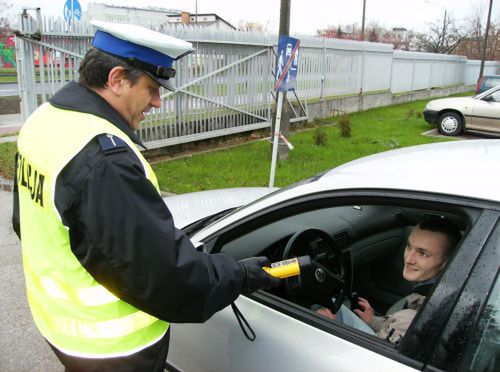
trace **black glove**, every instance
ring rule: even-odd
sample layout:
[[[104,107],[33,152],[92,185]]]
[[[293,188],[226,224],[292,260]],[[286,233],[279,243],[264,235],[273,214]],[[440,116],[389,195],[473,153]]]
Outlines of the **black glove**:
[[[245,270],[246,276],[242,289],[242,294],[250,294],[260,289],[266,289],[278,286],[280,283],[281,279],[272,276],[262,269],[263,266],[269,266],[270,262],[267,257],[263,256],[259,257],[252,257],[245,259],[239,261]]]

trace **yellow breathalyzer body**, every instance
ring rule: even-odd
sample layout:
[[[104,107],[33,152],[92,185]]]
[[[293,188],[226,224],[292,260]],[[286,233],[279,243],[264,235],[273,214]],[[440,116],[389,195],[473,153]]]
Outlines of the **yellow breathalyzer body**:
[[[301,271],[306,267],[310,265],[310,256],[302,256],[300,257],[296,257],[289,259],[273,263],[270,267],[262,267],[266,272],[275,277],[281,278],[285,278],[293,276],[300,275]]]

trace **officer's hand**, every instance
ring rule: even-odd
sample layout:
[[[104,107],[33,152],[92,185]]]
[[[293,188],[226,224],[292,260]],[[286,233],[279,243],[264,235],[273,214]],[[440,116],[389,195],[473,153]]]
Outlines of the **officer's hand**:
[[[246,274],[246,278],[242,290],[242,294],[250,294],[260,289],[266,289],[278,286],[281,280],[281,279],[272,276],[262,269],[263,266],[269,266],[270,262],[267,257],[261,256],[263,257],[252,257],[238,261],[244,267]]]

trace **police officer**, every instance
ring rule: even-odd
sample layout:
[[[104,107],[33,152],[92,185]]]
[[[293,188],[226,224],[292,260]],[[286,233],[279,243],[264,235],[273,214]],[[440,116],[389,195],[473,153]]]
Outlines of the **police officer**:
[[[96,32],[93,45],[81,62],[79,82],[70,82],[31,115],[19,133],[13,226],[21,239],[28,300],[35,323],[67,370],[162,371],[168,350],[170,322],[204,322],[215,313],[233,302],[239,295],[278,285],[279,281],[260,268],[268,262],[265,256],[238,261],[223,253],[210,255],[196,250],[186,236],[174,227],[172,216],[162,200],[155,175],[135,145],[144,146],[134,132],[147,111],[160,105],[159,86],[172,89],[171,80],[175,74],[173,62],[192,51],[192,44],[141,27],[95,21]]]

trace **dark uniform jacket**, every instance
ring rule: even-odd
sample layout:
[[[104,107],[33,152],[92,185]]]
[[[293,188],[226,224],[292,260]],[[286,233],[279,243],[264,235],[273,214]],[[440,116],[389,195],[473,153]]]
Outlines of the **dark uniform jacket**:
[[[223,253],[210,255],[196,251],[188,238],[174,226],[172,216],[151,182],[146,178],[142,164],[133,151],[124,143],[119,143],[110,150],[96,137],[90,142],[70,161],[57,178],[55,203],[64,225],[68,226],[72,251],[86,270],[101,284],[121,299],[150,314],[169,322],[203,322],[235,300],[241,291],[245,276],[245,268],[231,257]],[[71,82],[54,95],[49,103],[59,108],[92,114],[105,119],[114,124],[137,144],[144,147],[139,139],[118,112],[96,93],[75,82]],[[151,370],[152,363],[158,363],[158,350],[148,352],[149,348],[141,351],[146,357],[138,363],[146,363],[137,369]],[[16,192],[14,195],[13,225],[19,236],[19,212]],[[156,348],[168,349],[168,334]]]

